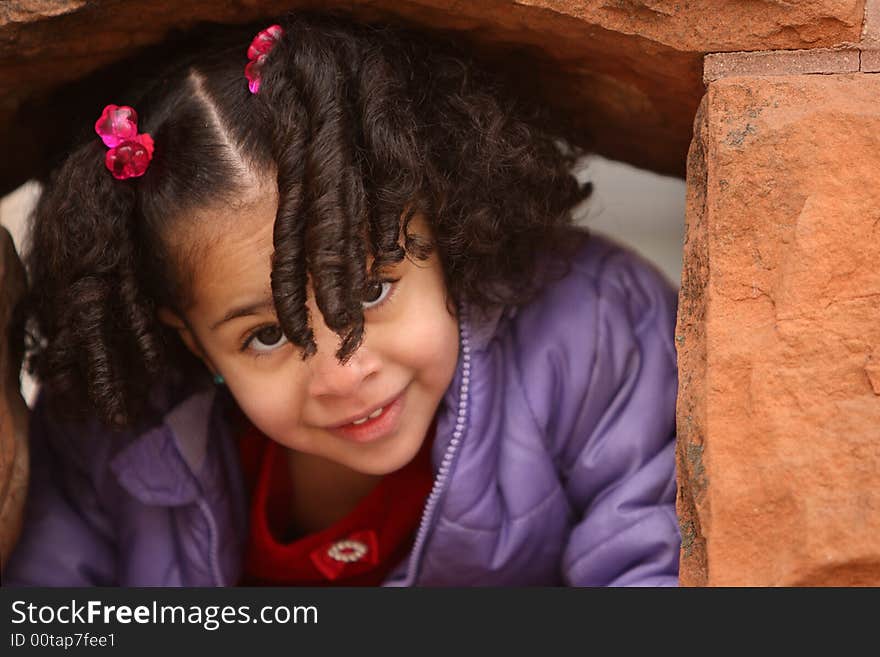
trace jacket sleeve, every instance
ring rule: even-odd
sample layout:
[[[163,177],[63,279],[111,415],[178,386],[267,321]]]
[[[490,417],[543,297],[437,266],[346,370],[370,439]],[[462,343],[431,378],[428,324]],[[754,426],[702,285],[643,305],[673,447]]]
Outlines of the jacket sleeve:
[[[3,574],[3,586],[108,586],[115,585],[116,555],[108,518],[100,506],[93,479],[89,474],[85,463],[93,454],[73,453],[71,438],[64,429],[51,422],[47,414],[44,396],[41,392],[32,412],[29,432],[31,467],[22,532]]]
[[[670,284],[650,265],[629,252],[600,241],[564,282],[554,287],[550,307],[544,311],[545,335],[552,334],[541,354],[542,367],[529,369],[547,373],[531,380],[532,399],[542,398],[545,416],[535,418],[544,424],[559,476],[574,513],[574,525],[562,555],[561,573],[568,586],[677,586],[680,537],[675,508],[675,410],[677,390],[677,366],[673,339],[677,296]],[[564,308],[562,320],[554,309]]]

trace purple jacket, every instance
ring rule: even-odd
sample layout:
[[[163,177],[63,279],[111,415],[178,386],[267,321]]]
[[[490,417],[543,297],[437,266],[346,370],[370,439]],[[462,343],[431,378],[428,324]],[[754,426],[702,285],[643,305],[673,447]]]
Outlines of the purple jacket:
[[[440,406],[432,456],[435,479],[412,551],[387,578],[386,585],[493,586],[528,585],[676,585],[680,539],[674,504],[676,489],[674,455],[677,372],[673,336],[677,294],[654,268],[627,251],[593,235],[581,248],[568,276],[552,284],[531,304],[478,320],[465,311],[460,314],[461,349],[455,376]],[[211,389],[176,398],[168,392],[164,422],[143,432],[110,435],[93,424],[85,430],[59,426],[47,416],[42,393],[31,418],[32,472],[23,533],[4,574],[4,585],[227,586],[238,582],[247,527],[247,496],[226,411],[230,393]]]

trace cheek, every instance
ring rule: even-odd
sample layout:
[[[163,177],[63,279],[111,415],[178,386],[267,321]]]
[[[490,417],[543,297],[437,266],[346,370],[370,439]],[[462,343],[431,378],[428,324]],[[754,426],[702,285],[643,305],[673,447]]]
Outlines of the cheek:
[[[398,352],[402,360],[414,370],[422,381],[431,385],[445,389],[452,377],[458,357],[459,343],[459,333],[457,319],[448,313],[444,307],[440,312],[411,313],[404,329],[405,339],[398,342]]]
[[[451,381],[458,360],[459,344],[459,330],[457,318],[449,312],[446,301],[446,292],[438,259],[435,254],[424,266],[410,271],[410,288],[406,303],[398,319],[402,323],[395,329],[395,348],[400,360],[410,367],[421,381],[436,392],[442,393]]]
[[[233,379],[234,383],[230,383],[230,390],[241,409],[260,430],[271,436],[276,435],[285,428],[296,424],[300,415],[301,403],[296,384],[287,378],[283,382],[272,376],[266,375],[262,377],[239,376]]]

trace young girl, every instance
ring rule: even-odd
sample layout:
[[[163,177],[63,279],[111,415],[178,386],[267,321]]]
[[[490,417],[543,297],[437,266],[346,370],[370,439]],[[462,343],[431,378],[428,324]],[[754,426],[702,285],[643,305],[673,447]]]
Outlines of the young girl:
[[[450,45],[402,31],[356,25],[331,17],[295,16],[258,33],[225,30],[114,106],[110,105],[48,183],[36,211],[26,261],[31,282],[29,367],[43,385],[31,419],[32,472],[24,529],[4,576],[6,585],[228,586],[233,585],[659,585],[677,582],[679,535],[674,509],[675,293],[655,269],[617,245],[572,229],[570,208],[590,193],[569,173],[577,151],[566,146],[566,134]]]

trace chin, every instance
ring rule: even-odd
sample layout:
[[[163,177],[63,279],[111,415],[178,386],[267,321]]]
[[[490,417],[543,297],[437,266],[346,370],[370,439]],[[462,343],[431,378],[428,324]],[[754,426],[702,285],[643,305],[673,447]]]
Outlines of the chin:
[[[365,458],[353,459],[353,462],[346,464],[351,469],[366,475],[384,476],[392,473],[404,467],[413,460],[421,447],[422,443],[418,441],[418,444],[405,446],[395,445],[397,449],[387,450],[376,454],[374,458]]]

